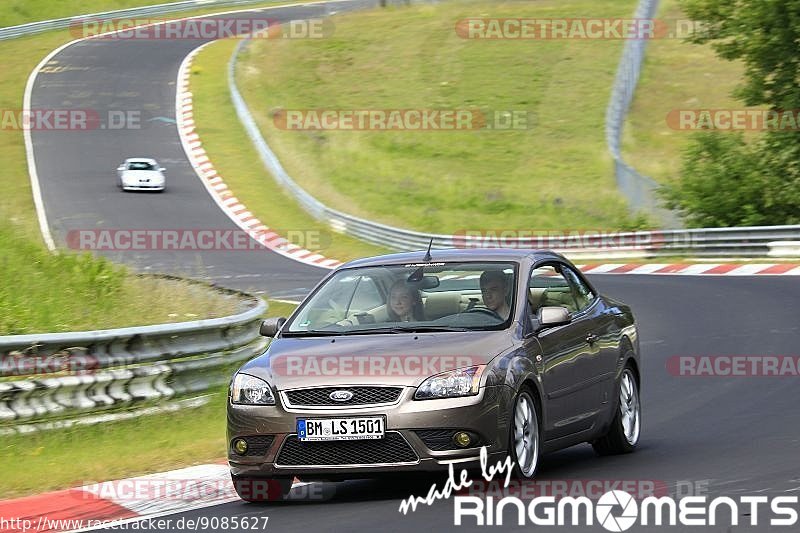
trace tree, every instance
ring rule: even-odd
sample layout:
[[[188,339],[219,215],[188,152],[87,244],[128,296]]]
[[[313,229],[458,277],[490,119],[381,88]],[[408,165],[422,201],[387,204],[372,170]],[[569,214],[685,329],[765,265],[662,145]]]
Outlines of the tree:
[[[741,60],[745,66],[745,81],[734,94],[749,106],[766,105],[773,109],[800,109],[800,0],[684,0],[683,6],[689,17],[703,22],[703,29],[689,38],[694,43],[710,43],[720,57],[730,60]]]
[[[767,223],[763,214],[766,210],[763,198],[759,191],[761,184],[758,162],[758,155],[744,140],[741,134],[704,134],[695,135],[685,151],[681,173],[682,177],[679,183],[667,185],[660,190],[667,206],[680,212],[690,226],[707,227],[745,225],[757,225]]]
[[[800,222],[800,129],[787,131],[769,131],[747,144],[740,135],[723,139],[724,133],[711,132],[696,136],[684,155],[683,167],[680,179],[664,191],[667,205],[680,209],[690,225],[728,225],[783,224]],[[743,61],[746,76],[733,95],[749,106],[765,106],[776,112],[800,110],[800,0],[683,0],[683,8],[692,19],[704,22],[702,30],[690,37],[690,41],[701,44],[709,42],[721,58]],[[732,199],[736,199],[741,209],[733,209]]]

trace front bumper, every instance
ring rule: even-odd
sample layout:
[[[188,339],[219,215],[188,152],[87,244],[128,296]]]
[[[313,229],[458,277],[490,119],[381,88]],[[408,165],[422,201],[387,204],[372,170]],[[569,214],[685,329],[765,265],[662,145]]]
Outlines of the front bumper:
[[[123,184],[122,186],[123,190],[128,191],[163,191],[165,188],[165,184],[152,184],[154,185],[146,184],[148,185],[140,184]]]
[[[490,464],[505,457],[508,439],[508,410],[504,407],[509,403],[510,389],[500,386],[482,388],[480,393],[473,397],[417,401],[413,400],[415,388],[407,386],[395,404],[381,407],[317,408],[290,408],[282,405],[280,393],[277,406],[258,406],[228,405],[228,458],[232,474],[238,476],[298,476],[304,479],[324,478],[369,477],[390,473],[415,472],[432,472],[446,470],[452,462],[458,468],[479,467],[480,446],[486,446]],[[362,442],[365,450],[369,449],[370,462],[342,462],[330,454],[331,464],[325,464],[326,453],[314,445],[329,443],[298,443],[296,439],[296,422],[298,418],[319,417],[386,415],[386,446],[407,446],[413,452],[402,454],[403,459],[384,462],[378,459],[380,451],[379,441],[348,441],[348,450]],[[478,443],[468,448],[433,450],[416,431],[446,429],[444,428],[471,432],[479,437]],[[272,440],[263,454],[243,456],[237,455],[231,448],[232,441],[239,437],[250,437],[272,435]],[[314,464],[298,464],[303,461],[291,461],[302,453],[303,447],[314,456]]]

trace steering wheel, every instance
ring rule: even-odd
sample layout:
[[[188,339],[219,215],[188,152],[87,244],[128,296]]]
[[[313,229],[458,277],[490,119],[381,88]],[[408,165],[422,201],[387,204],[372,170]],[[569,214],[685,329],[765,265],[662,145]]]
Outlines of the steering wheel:
[[[487,314],[494,318],[496,318],[502,321],[502,317],[494,311],[486,307],[473,307],[465,311],[465,313],[478,313]]]

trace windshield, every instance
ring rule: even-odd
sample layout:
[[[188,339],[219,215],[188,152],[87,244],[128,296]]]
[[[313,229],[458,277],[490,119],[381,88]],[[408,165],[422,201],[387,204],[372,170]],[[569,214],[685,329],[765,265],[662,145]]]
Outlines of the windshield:
[[[141,170],[148,171],[155,170],[155,166],[150,163],[146,162],[130,162],[128,166],[128,170]]]
[[[513,263],[459,262],[361,267],[341,270],[328,279],[304,304],[283,330],[285,334],[312,334],[323,335],[389,333],[412,331],[456,331],[506,328],[511,321],[517,275],[517,269]]]

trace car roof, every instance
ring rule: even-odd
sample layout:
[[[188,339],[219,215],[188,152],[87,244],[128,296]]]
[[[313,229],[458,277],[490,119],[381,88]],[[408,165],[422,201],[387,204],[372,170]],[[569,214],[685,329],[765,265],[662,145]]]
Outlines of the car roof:
[[[129,158],[125,160],[125,163],[138,162],[142,162],[151,164],[155,164],[157,160],[150,158],[135,157],[133,158]]]
[[[549,250],[506,248],[460,248],[456,249],[431,249],[431,263],[442,262],[475,261],[504,261],[521,262],[527,259],[534,261],[541,259],[565,259],[561,255]],[[390,254],[354,260],[347,263],[342,267],[350,267],[373,266],[392,264],[422,263],[425,256],[426,250]]]

